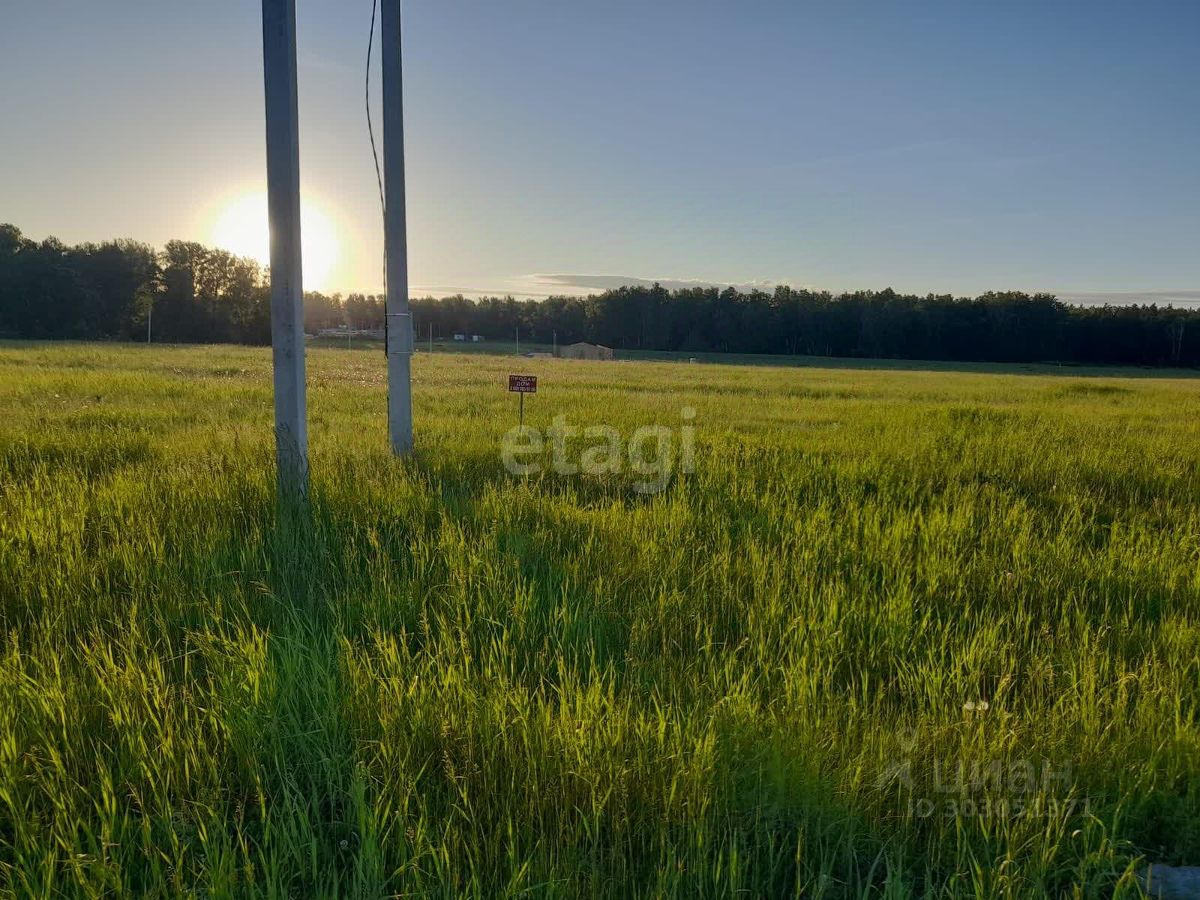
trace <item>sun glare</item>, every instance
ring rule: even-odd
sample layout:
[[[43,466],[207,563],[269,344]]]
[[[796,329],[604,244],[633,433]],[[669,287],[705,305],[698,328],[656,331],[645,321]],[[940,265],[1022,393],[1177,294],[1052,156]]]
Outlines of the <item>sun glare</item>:
[[[269,265],[269,237],[266,193],[253,193],[238,197],[222,207],[213,221],[209,241],[215,246],[241,256],[252,258],[265,267]],[[338,262],[340,247],[336,229],[331,218],[313,203],[302,199],[301,214],[303,281],[304,289],[321,291],[330,289],[330,279]]]

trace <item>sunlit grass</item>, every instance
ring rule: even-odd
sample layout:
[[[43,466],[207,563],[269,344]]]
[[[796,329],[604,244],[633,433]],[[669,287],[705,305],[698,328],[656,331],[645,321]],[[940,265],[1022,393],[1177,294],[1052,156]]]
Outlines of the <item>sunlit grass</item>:
[[[417,457],[401,464],[387,454],[383,355],[321,348],[308,354],[313,497],[308,515],[277,517],[273,494],[269,350],[5,345],[0,362],[0,896],[245,895],[824,896],[1136,895],[1131,872],[1145,860],[1200,862],[1200,381],[1080,375],[600,363],[439,354],[414,359]],[[511,477],[500,463],[501,436],[517,419],[503,376],[514,370],[540,375],[525,421],[545,428],[558,413],[579,424],[678,426],[683,406],[696,408],[697,470],[654,496],[633,491],[634,475]]]

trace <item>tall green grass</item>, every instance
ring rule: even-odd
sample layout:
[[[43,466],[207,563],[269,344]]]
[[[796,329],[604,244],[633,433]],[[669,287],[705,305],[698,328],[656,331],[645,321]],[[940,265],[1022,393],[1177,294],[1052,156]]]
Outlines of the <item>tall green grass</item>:
[[[401,463],[387,454],[382,356],[327,348],[309,353],[312,492],[308,511],[277,513],[273,489],[269,350],[7,344],[0,362],[0,896],[737,896],[908,897],[1138,896],[1132,872],[1146,861],[1200,863],[1200,384],[1186,379],[521,360],[436,354],[414,358],[417,455]],[[578,424],[678,426],[681,407],[696,408],[697,468],[654,496],[635,492],[636,475],[512,477],[499,462],[502,436],[517,418],[503,378],[516,365],[541,377],[525,421],[544,428],[559,413]]]

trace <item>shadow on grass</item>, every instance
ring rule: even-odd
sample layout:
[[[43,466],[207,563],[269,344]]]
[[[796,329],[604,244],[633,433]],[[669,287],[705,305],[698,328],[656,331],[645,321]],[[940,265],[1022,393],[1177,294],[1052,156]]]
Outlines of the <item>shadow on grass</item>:
[[[399,513],[355,505],[351,482],[339,496],[315,490],[309,508],[278,510],[262,484],[226,495],[208,514],[232,526],[210,542],[175,537],[189,556],[163,561],[194,594],[223,594],[233,621],[211,621],[212,607],[163,606],[158,623],[179,635],[154,646],[187,647],[187,630],[255,628],[265,635],[268,693],[234,721],[226,738],[243,752],[229,755],[213,820],[274,884],[298,895],[369,896],[412,889],[414,882],[446,895],[469,891],[475,876],[477,893],[502,893],[532,860],[540,875],[579,878],[560,889],[652,893],[662,877],[661,894],[723,894],[750,884],[762,895],[781,896],[800,888],[854,896],[943,883],[952,873],[940,862],[915,859],[929,836],[885,834],[779,731],[732,703],[709,708],[655,693],[653,678],[633,682],[626,672],[646,650],[632,640],[629,609],[608,604],[611,588],[580,591],[579,571],[619,576],[640,536],[612,530],[606,547],[588,517],[640,511],[677,495],[639,495],[626,484],[552,479],[527,485],[529,502],[506,510],[499,495],[514,479],[493,461],[468,460],[468,478],[406,462],[409,489],[431,491],[431,504]],[[388,711],[363,705],[364,684],[352,682],[344,651],[402,631],[411,634],[407,660],[447,653],[437,674],[470,673],[458,708],[428,706],[420,712],[433,726],[389,736],[378,724]],[[620,697],[611,731],[576,734],[569,710],[596,686]],[[667,791],[703,749],[697,735],[711,740],[712,766],[693,805],[671,805]],[[473,701],[500,687],[519,698],[530,722],[491,721]],[[410,783],[401,797],[372,733],[402,742]],[[450,860],[442,871],[432,854],[396,876],[419,831]],[[493,673],[470,668],[498,646],[513,656],[502,686],[488,683]],[[614,799],[590,810],[581,804],[598,778],[614,784]],[[680,729],[679,743],[656,744],[654,716],[662,711],[664,727]],[[194,848],[211,871],[229,863],[209,844]],[[531,772],[527,740],[551,756]],[[441,627],[461,629],[449,642],[434,641]],[[585,554],[598,556],[573,572],[569,559]],[[175,687],[190,690],[188,671],[178,671]],[[472,559],[492,568],[475,578]],[[403,667],[379,679],[410,677]],[[691,667],[685,646],[675,661]],[[438,845],[450,833],[464,843]]]
[[[709,811],[658,810],[656,797],[674,767],[687,768],[687,758],[635,762],[627,756],[615,774],[572,772],[583,761],[543,759],[538,772],[526,771],[527,741],[547,740],[548,721],[535,712],[530,720],[495,723],[483,712],[445,709],[442,727],[411,732],[400,754],[417,774],[411,787],[422,811],[421,829],[444,829],[470,841],[472,860],[433,878],[437,893],[501,892],[531,866],[571,879],[567,894],[588,884],[688,896],[700,890],[754,883],[769,895],[791,894],[801,887],[848,885],[857,893],[883,888],[887,868],[878,865],[887,845],[813,773],[756,774],[746,735],[730,735],[717,749]],[[356,622],[334,603],[362,574],[338,570],[342,562],[365,554],[366,546],[334,547],[327,498],[316,495],[310,508],[285,510],[262,533],[261,555],[267,565],[265,585],[276,601],[265,618],[275,690],[262,721],[260,765],[266,790],[261,821],[242,822],[240,828],[286,876],[290,891],[365,894],[411,890],[417,873],[388,875],[410,850],[398,833],[415,825],[399,813],[370,737],[375,724],[351,721],[347,699],[365,687],[349,683],[341,644],[376,637],[381,623]],[[559,676],[571,672],[570,690],[587,693],[590,683],[619,683],[629,636],[615,634],[628,623],[564,629],[562,604],[576,607],[592,600],[565,591],[566,573],[542,538],[553,523],[533,517],[508,522],[492,534],[493,546],[534,594],[519,626],[494,621],[493,598],[477,598],[480,609],[462,638],[476,647],[466,655],[478,660],[508,624],[515,686],[523,685],[531,706],[554,718],[583,697],[569,695]],[[490,527],[486,510],[456,492],[444,497],[447,522],[479,536]],[[613,777],[619,794],[610,808],[588,811],[586,777]],[[795,849],[817,834],[822,860],[800,864]],[[628,755],[654,736],[632,730],[622,739]],[[538,671],[538,666],[556,658],[561,671]],[[417,657],[426,649],[409,643]],[[374,552],[389,552],[385,541]]]

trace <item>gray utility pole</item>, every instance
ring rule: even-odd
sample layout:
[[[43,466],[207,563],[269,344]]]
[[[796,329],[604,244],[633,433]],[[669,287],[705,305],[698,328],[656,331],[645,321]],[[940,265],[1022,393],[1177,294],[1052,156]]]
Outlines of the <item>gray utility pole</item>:
[[[276,450],[280,498],[298,499],[307,493],[307,443],[302,283],[295,16],[295,0],[263,0],[262,6],[271,288],[270,306],[273,356]]]
[[[401,42],[401,0],[381,0],[381,40],[383,103],[386,276],[387,280],[386,317],[389,434],[393,452],[397,455],[407,455],[413,448],[411,394],[411,358],[414,347],[414,334],[409,306],[406,239]]]

